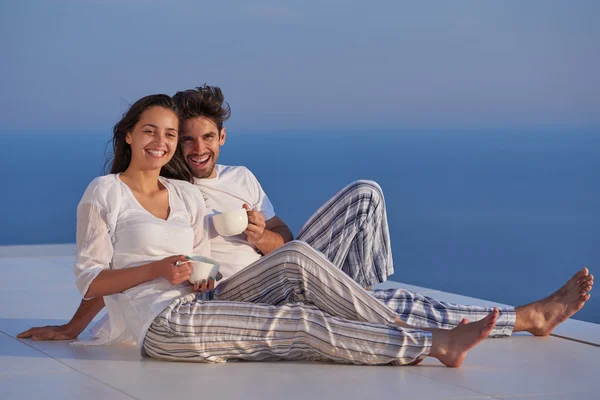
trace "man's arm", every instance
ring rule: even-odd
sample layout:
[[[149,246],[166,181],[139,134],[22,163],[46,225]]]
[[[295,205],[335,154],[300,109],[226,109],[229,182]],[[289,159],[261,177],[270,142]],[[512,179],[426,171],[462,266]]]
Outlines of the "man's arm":
[[[72,318],[67,324],[58,326],[33,327],[28,330],[17,335],[18,338],[30,338],[33,340],[73,340],[77,338],[95,317],[105,306],[103,297],[97,297],[89,300],[82,300],[77,310]]]
[[[265,222],[264,215],[258,211],[251,210],[249,206],[244,203],[244,207],[248,213],[248,226],[245,232],[247,236],[248,241],[252,244],[264,255],[268,254],[273,251],[282,246],[293,239],[292,232],[282,219],[275,216]]]
[[[275,215],[274,217],[266,221],[265,225],[265,229],[260,240],[255,245],[263,255],[266,255],[282,246],[293,239],[293,234],[285,222]]]

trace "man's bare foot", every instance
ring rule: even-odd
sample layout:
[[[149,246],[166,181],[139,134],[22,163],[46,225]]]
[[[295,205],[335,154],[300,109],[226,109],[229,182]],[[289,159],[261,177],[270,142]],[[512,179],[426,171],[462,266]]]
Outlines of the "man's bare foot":
[[[429,355],[436,358],[445,365],[449,367],[459,367],[463,362],[468,351],[486,338],[494,327],[498,317],[499,313],[498,309],[494,308],[493,312],[481,320],[471,323],[467,323],[465,318],[460,322],[458,326],[450,330],[436,329],[432,329],[432,347]]]
[[[589,293],[593,286],[593,275],[589,274],[588,269],[584,267],[579,271],[561,287],[558,291],[546,298],[524,306],[516,308],[516,315],[515,331],[527,331],[537,336],[547,336],[560,324],[580,310],[589,299],[591,295]]]

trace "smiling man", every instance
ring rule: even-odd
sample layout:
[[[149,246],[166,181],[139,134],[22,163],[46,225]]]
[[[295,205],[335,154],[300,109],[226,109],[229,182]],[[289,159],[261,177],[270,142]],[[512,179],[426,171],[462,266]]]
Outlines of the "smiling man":
[[[210,223],[211,255],[221,263],[221,273],[226,278],[293,239],[291,231],[283,221],[276,216],[272,205],[255,176],[246,167],[218,165],[217,162],[221,147],[226,143],[227,131],[223,124],[230,117],[230,109],[218,87],[204,86],[204,87],[177,93],[174,98],[180,109],[182,121],[180,142],[184,157],[194,177],[195,184],[199,186],[205,198],[207,213],[209,221],[214,214],[238,209],[243,207],[247,209],[249,223],[246,232],[232,237],[224,237],[217,234]]]

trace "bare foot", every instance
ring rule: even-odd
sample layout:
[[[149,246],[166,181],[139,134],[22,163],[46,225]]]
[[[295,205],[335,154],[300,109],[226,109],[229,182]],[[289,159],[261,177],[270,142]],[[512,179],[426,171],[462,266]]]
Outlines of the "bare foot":
[[[589,274],[588,269],[584,267],[579,271],[561,287],[558,291],[546,298],[524,306],[516,308],[517,318],[515,325],[515,331],[527,331],[537,336],[547,336],[560,324],[580,310],[589,299],[591,295],[588,292],[593,288],[593,275]]]
[[[492,312],[483,319],[472,323],[467,323],[465,318],[460,322],[458,326],[450,330],[436,329],[432,329],[432,348],[429,355],[436,358],[445,365],[449,367],[459,367],[463,362],[468,351],[486,338],[494,327],[500,312],[495,307]]]

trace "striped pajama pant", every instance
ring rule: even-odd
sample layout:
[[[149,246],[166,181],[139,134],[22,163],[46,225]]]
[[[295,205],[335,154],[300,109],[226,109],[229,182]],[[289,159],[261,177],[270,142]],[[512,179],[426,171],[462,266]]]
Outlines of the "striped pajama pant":
[[[364,287],[385,281],[393,271],[391,249],[383,193],[374,181],[357,181],[343,189],[319,209],[303,227],[296,241],[287,244],[244,269],[220,284],[215,290],[213,300],[201,300],[194,293],[175,300],[157,317],[148,330],[143,348],[150,357],[165,360],[204,362],[225,362],[231,360],[324,360],[345,363],[376,365],[381,364],[404,365],[419,361],[429,354],[431,346],[431,333],[422,329],[433,328],[453,329],[463,317],[475,322],[491,312],[492,308],[458,305],[439,301],[402,289],[365,291]],[[502,309],[498,321],[490,336],[509,336],[512,332],[515,320],[515,309]],[[396,316],[415,329],[401,328],[394,323]]]

